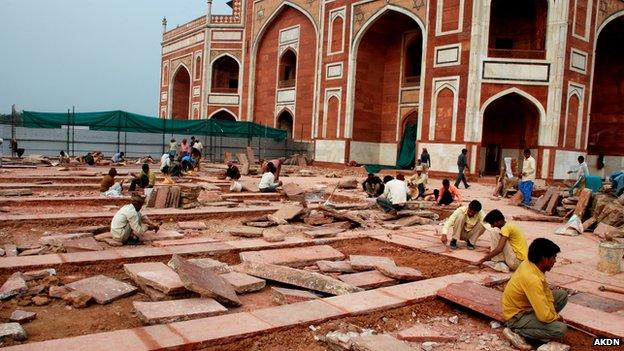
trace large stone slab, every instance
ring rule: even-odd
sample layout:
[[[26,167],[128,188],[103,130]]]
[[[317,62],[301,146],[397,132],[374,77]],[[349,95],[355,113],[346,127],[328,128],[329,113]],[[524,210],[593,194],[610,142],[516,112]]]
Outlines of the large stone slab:
[[[576,205],[574,212],[582,221],[583,217],[588,205],[591,198],[592,193],[591,189],[585,188],[583,189],[582,189],[579,195],[579,199]]]
[[[343,232],[347,229],[342,228],[328,227],[322,227],[320,228],[311,230],[307,230],[303,232],[305,235],[311,238],[333,237],[334,237],[338,234]]]
[[[182,281],[176,272],[162,262],[150,262],[146,263],[124,264],[124,270],[138,285],[145,285],[157,290],[167,295],[174,295],[186,292],[187,291]]]
[[[291,197],[303,194],[304,192],[302,188],[296,183],[292,182],[291,182],[284,184],[282,187],[283,192],[285,193],[287,197]]]
[[[503,320],[501,300],[502,292],[481,285],[474,282],[466,282],[451,284],[437,292],[438,296],[458,304],[496,320],[501,321]]]
[[[153,241],[151,244],[154,246],[160,247],[175,246],[195,244],[201,244],[215,242],[219,240],[207,237],[194,237],[192,238],[185,238],[169,240],[161,240]]]
[[[305,301],[312,300],[320,297],[320,296],[309,291],[276,287],[271,287],[272,295],[273,299],[279,304],[288,304]]]
[[[560,314],[568,324],[572,325],[602,337],[611,337],[624,338],[624,317],[616,314],[597,310],[584,306],[569,302],[560,313]]]
[[[242,261],[249,261],[274,264],[283,265],[294,267],[300,267],[312,264],[320,260],[341,260],[346,256],[332,247],[327,245],[319,245],[317,246],[312,246],[267,250],[242,252],[239,254]]]
[[[29,290],[25,280],[19,272],[11,274],[7,280],[0,288],[0,300],[4,300],[20,294],[22,294]]]
[[[293,268],[277,265],[258,262],[244,262],[239,265],[234,267],[235,270],[262,278],[296,286],[333,295],[342,295],[362,291],[362,289],[321,274]]]
[[[361,271],[374,269],[380,265],[396,265],[393,259],[388,257],[382,256],[355,255],[350,255],[350,261],[351,265],[355,270],[359,270]]]
[[[320,271],[330,273],[328,272],[341,273],[354,273],[355,271],[351,265],[350,261],[335,261],[321,260],[316,262],[316,264]]]
[[[102,246],[92,237],[94,236],[89,236],[87,237],[70,240],[64,242],[63,245],[67,253],[80,252],[99,251],[103,250]]]
[[[234,227],[230,227],[227,231],[230,235],[251,238],[255,238],[262,237],[262,236],[264,229],[262,228],[247,226],[236,226]]]
[[[82,238],[93,237],[93,234],[89,232],[84,232],[80,233],[72,233],[68,234],[50,235],[42,236],[39,241],[40,241],[41,245],[58,246],[62,246],[66,241],[78,239]]]
[[[71,283],[65,286],[71,289],[75,290],[87,295],[92,296],[97,303],[102,304],[106,304],[123,297],[133,294],[138,289],[131,285],[103,275],[98,275]]]
[[[299,205],[284,205],[277,211],[268,217],[272,220],[277,219],[278,224],[282,224],[278,222],[293,220],[292,219],[299,215],[303,211],[303,207]]]
[[[222,274],[220,276],[233,286],[236,293],[241,294],[252,292],[260,290],[264,288],[266,284],[265,280],[254,277],[244,273],[236,272],[232,272],[228,273]]]
[[[220,261],[208,258],[197,258],[195,259],[188,259],[187,261],[205,269],[208,269],[217,274],[223,274],[227,273],[232,272],[231,267],[225,263]],[[174,255],[167,265],[176,272],[179,265],[179,260],[180,256]]]
[[[146,232],[140,236],[141,241],[146,242],[156,241],[161,240],[169,240],[182,239],[186,236],[174,230],[166,230],[162,229],[157,232],[149,231]]]
[[[207,229],[207,225],[203,222],[195,221],[187,221],[183,222],[178,222],[177,224],[180,229],[185,230],[202,230]]]
[[[355,273],[339,275],[337,278],[342,281],[355,286],[365,289],[370,289],[393,285],[396,283],[396,280],[386,276],[376,270],[363,272]]]
[[[134,301],[133,304],[139,318],[145,324],[162,324],[185,320],[209,317],[227,312],[227,309],[215,300],[210,298],[193,298],[168,301],[154,302],[146,302]]]
[[[418,349],[412,347],[408,344],[388,334],[378,334],[374,335],[362,335],[351,339],[354,351],[384,351],[388,350],[397,351],[417,351]]]
[[[422,272],[416,269],[409,267],[401,267],[393,265],[378,265],[377,270],[384,275],[391,278],[401,280],[412,281],[424,279],[425,277]]]
[[[217,274],[210,270],[189,262],[179,256],[174,255],[177,259],[177,273],[187,289],[198,293],[203,296],[212,298],[224,304],[231,306],[240,306],[241,302],[238,298],[234,289],[230,284]]]
[[[624,310],[624,302],[609,298],[595,295],[588,293],[583,292],[573,295],[569,296],[568,301],[580,305],[588,307],[593,309],[611,313],[612,312],[616,312],[620,310]]]
[[[426,341],[445,343],[450,342],[454,342],[458,339],[456,336],[450,335],[448,330],[442,331],[437,331],[432,329],[428,326],[423,324],[417,324],[412,327],[400,331],[397,335],[399,339],[410,342],[428,342]]]

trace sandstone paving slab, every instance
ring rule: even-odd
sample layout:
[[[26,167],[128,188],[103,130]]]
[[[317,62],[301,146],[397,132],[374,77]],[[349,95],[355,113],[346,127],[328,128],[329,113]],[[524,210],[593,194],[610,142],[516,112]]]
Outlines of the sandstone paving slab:
[[[336,261],[320,260],[316,262],[316,264],[320,271],[325,272],[348,273],[354,273],[355,271],[351,265],[350,261]]]
[[[295,267],[299,267],[312,264],[319,260],[341,260],[346,256],[329,245],[318,245],[316,246],[290,248],[256,251],[241,252],[239,255],[242,261],[249,261],[283,265]]]
[[[560,313],[566,322],[567,323],[600,336],[607,337],[613,337],[624,338],[624,317],[613,313],[609,313],[573,303],[568,303]]]
[[[401,330],[397,334],[398,339],[410,342],[425,342],[430,341],[443,343],[454,342],[457,340],[457,336],[450,335],[448,330],[442,331],[437,331],[430,328],[430,326],[423,324],[417,324],[409,328]]]
[[[600,283],[582,279],[560,286],[567,289],[571,289],[576,291],[589,293],[595,296],[603,297],[621,302],[624,302],[624,294],[606,291],[600,291],[599,287],[603,286],[611,288],[618,288],[611,286],[605,285]]]
[[[325,298],[324,301],[338,308],[347,312],[351,315],[364,314],[370,313],[381,310],[399,307],[404,305],[408,302],[404,299],[390,295],[378,289],[377,290],[373,290],[344,295]]]
[[[563,286],[580,280],[581,278],[558,273],[551,271],[545,273],[547,281],[551,287],[563,287]]]
[[[42,245],[59,246],[63,245],[66,241],[71,240],[90,237],[93,237],[93,234],[89,232],[84,232],[82,233],[72,233],[66,234],[50,235],[42,236],[39,241]]]
[[[4,300],[20,294],[22,294],[29,290],[25,280],[19,272],[16,272],[11,275],[4,283],[0,288],[0,300]]]
[[[240,306],[241,302],[237,296],[233,287],[226,281],[212,270],[203,268],[178,257],[177,272],[185,287],[189,290],[199,293],[201,296],[213,298],[221,303],[231,306]]]
[[[187,291],[182,281],[176,272],[162,262],[149,262],[145,263],[124,264],[124,270],[137,284],[146,285],[167,295],[174,295],[186,292]]]
[[[479,277],[468,273],[459,273],[456,274],[407,283],[394,286],[381,288],[380,290],[391,295],[404,299],[411,302],[416,302],[433,298],[437,295],[437,291],[445,287],[450,284],[466,281],[475,281],[479,280]]]
[[[362,272],[339,275],[337,278],[342,281],[355,286],[365,289],[370,289],[393,285],[397,282],[395,279],[390,278],[376,270]]]
[[[318,228],[320,229],[307,230],[303,232],[305,235],[311,238],[333,237],[337,236],[340,233],[344,232],[347,229],[341,228]]]
[[[255,238],[257,239],[234,240],[222,242],[225,244],[230,246],[231,248],[239,250],[256,250],[272,248],[287,247],[294,246],[302,244],[309,244],[310,241],[302,238],[294,237],[287,237],[284,241],[278,242],[268,242],[262,239]]]
[[[247,226],[235,226],[227,229],[227,231],[230,235],[251,238],[257,238],[262,237],[262,236],[264,229],[262,228]]]
[[[112,261],[121,259],[123,257],[115,250],[104,250],[100,251],[79,252],[67,253],[58,254],[63,263],[89,263],[103,261]]]
[[[489,288],[483,286],[474,282],[461,282],[463,283],[451,284],[438,291],[437,295],[445,299],[463,306],[467,308],[499,321],[503,320],[501,300],[502,292]]]
[[[349,258],[351,265],[355,270],[359,270],[361,271],[366,270],[375,269],[377,265],[396,265],[393,259],[389,257],[381,256],[356,255],[350,255]]]
[[[393,279],[411,281],[424,279],[425,277],[422,272],[416,269],[410,267],[406,267],[391,265],[378,265],[377,270],[384,275]]]
[[[141,241],[146,242],[161,240],[170,240],[181,239],[185,238],[185,235],[178,232],[174,230],[164,230],[162,229],[157,232],[148,231],[141,235],[140,236]]]
[[[256,310],[250,311],[251,314],[277,328],[282,328],[304,323],[317,323],[332,318],[343,315],[344,312],[320,299],[307,301]]]
[[[102,251],[103,247],[91,236],[87,237],[82,238],[69,240],[64,242],[63,245],[67,253],[77,252],[81,252]]]
[[[413,347],[403,341],[399,340],[388,334],[377,334],[373,335],[362,335],[351,339],[354,350],[359,351],[382,351],[386,350],[401,351],[418,351],[419,349]]]
[[[362,291],[362,289],[325,275],[294,268],[271,264],[256,262],[244,262],[234,267],[235,270],[241,272],[265,279],[271,280],[308,289],[334,295],[342,295]]]
[[[242,312],[238,313],[228,314],[195,320],[174,323],[167,326],[176,331],[176,334],[183,336],[184,342],[176,345],[182,345],[190,343],[198,343],[207,347],[216,343],[222,344],[233,340],[252,336],[264,332],[276,329],[273,325],[253,315],[249,312]],[[165,346],[172,346],[177,344],[169,344]]]
[[[159,324],[192,319],[203,318],[225,313],[227,309],[215,300],[210,298],[193,298],[189,299],[184,299],[167,301],[153,302],[148,302],[134,301],[133,304],[139,318],[144,324]]]
[[[236,272],[228,272],[230,273],[221,274],[220,276],[233,286],[236,293],[241,294],[257,291],[263,289],[266,285],[266,281],[262,279],[257,278],[244,273]]]
[[[151,244],[158,247],[175,246],[185,245],[192,244],[198,244],[216,242],[219,240],[207,237],[195,237],[193,238],[185,238],[169,240],[157,240],[152,242]]]
[[[568,301],[573,303],[594,309],[606,312],[615,312],[620,310],[624,310],[624,302],[609,298],[595,295],[586,292],[582,292],[569,296]]]
[[[218,274],[223,274],[227,273],[232,272],[231,267],[225,263],[220,261],[208,258],[196,258],[194,259],[188,259],[187,261],[205,269],[208,269]],[[175,255],[167,264],[172,270],[177,270],[179,266],[179,256]]]
[[[488,251],[487,249],[479,248],[479,247],[475,250],[468,250],[460,247],[460,249],[448,251],[441,254],[445,256],[455,258],[467,262],[471,264],[475,264],[479,262],[485,255]]]
[[[273,299],[280,305],[300,302],[312,300],[319,298],[320,296],[316,294],[309,291],[304,290],[284,288],[278,287],[271,287],[272,295]]]
[[[271,215],[278,220],[282,220],[287,221],[291,220],[298,215],[303,211],[303,207],[299,205],[282,205],[276,212]]]
[[[123,297],[133,294],[138,289],[131,285],[103,275],[98,275],[71,283],[65,286],[69,288],[93,297],[96,302],[100,304],[106,304]]]
[[[555,265],[552,270],[554,273],[558,273],[583,279],[598,282],[607,285],[616,286],[614,287],[624,288],[624,273],[620,273],[613,275],[606,274],[598,271],[595,266],[591,266],[583,263],[571,263],[573,264],[561,265]]]

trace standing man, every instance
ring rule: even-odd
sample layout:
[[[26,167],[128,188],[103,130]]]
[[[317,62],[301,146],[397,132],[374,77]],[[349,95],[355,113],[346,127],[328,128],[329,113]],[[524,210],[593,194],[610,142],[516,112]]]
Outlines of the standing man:
[[[483,218],[486,216],[482,210],[482,204],[476,200],[472,200],[468,206],[463,206],[456,209],[450,217],[446,221],[442,230],[441,240],[445,245],[448,239],[447,236],[450,232],[452,236],[450,243],[450,249],[458,249],[457,241],[462,240],[466,241],[468,250],[474,250],[476,242],[485,230],[483,223]]]
[[[145,201],[144,197],[137,195],[133,195],[131,199],[131,204],[128,204],[120,208],[113,218],[110,227],[113,239],[123,244],[127,242],[133,233],[136,238],[133,243],[140,241],[140,236],[148,229],[152,229],[156,230],[160,227],[145,216],[141,215],[140,211]]]
[[[491,211],[486,215],[483,221],[491,225],[492,229],[488,231],[490,239],[490,252],[478,262],[478,265],[485,265],[495,270],[507,273],[511,270],[515,271],[521,263],[527,259],[528,247],[526,240],[521,230],[515,223],[507,222],[504,216],[500,210],[496,209]]]
[[[465,149],[462,149],[461,153],[458,157],[457,163],[458,169],[458,175],[455,183],[455,187],[459,186],[460,182],[463,182],[464,185],[467,190],[469,188],[469,184],[467,182],[464,172],[469,170],[467,162],[467,149],[463,148]]]
[[[391,176],[384,176],[384,190],[383,195],[379,196],[376,201],[378,205],[382,208],[384,212],[395,214],[399,210],[403,209],[407,200],[407,186],[403,180],[395,179]]]
[[[574,189],[578,187],[578,188],[582,190],[586,187],[586,177],[589,176],[589,172],[587,164],[586,164],[584,156],[579,156],[577,160],[579,164],[579,169],[575,171],[568,171],[568,174],[574,173],[578,173],[577,179],[575,183],[569,190],[570,196],[574,196]]]
[[[522,350],[530,350],[531,347],[524,338],[528,338],[545,342],[563,337],[567,330],[566,324],[558,313],[563,309],[567,302],[568,296],[567,292],[563,290],[551,291],[545,276],[546,272],[551,270],[556,261],[556,257],[561,249],[553,242],[544,238],[537,238],[530,245],[528,251],[528,259],[522,262],[505,287],[502,298],[502,309],[507,328],[502,332],[514,346]]]
[[[423,150],[420,157],[420,164],[424,169],[425,174],[431,166],[430,155],[428,152],[427,148],[423,148]]]
[[[523,161],[521,174],[519,176],[520,181],[518,185],[519,190],[523,197],[523,205],[528,207],[531,203],[533,186],[536,176],[536,161],[531,155],[531,150],[527,148],[524,151],[524,161]]]

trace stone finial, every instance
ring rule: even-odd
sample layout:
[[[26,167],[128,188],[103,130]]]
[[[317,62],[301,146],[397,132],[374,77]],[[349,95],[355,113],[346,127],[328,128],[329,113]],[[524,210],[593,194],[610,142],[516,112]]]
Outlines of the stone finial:
[[[162,21],[163,33],[166,32],[167,25],[167,21],[166,17],[163,17]]]

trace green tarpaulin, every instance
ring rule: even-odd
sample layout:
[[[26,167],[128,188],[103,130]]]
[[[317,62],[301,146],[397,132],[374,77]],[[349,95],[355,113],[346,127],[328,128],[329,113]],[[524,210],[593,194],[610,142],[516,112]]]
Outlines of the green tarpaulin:
[[[134,132],[168,134],[184,134],[213,135],[229,137],[264,137],[283,141],[287,136],[287,131],[268,127],[251,122],[240,122],[209,119],[197,120],[180,120],[164,119],[136,114],[124,111],[85,112],[77,113],[57,113],[22,111],[22,123],[23,127],[40,128],[61,128],[65,126],[87,127],[91,130],[106,131]]]
[[[417,131],[416,124],[407,124],[404,131],[403,139],[401,145],[399,154],[397,159],[396,168],[399,169],[411,169],[415,166],[416,147],[415,143],[417,134],[416,136]]]

